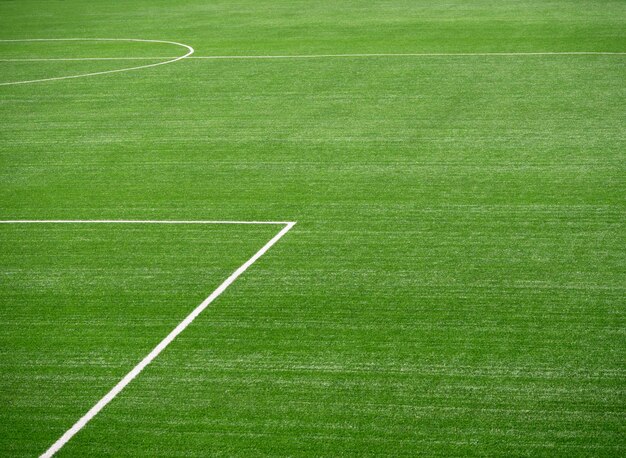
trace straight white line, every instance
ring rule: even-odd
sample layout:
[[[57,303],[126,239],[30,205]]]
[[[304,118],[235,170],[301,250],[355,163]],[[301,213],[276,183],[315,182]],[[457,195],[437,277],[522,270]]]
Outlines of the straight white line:
[[[0,58],[0,62],[25,62],[68,61],[106,61],[129,60],[153,60],[172,59],[176,57],[174,56],[170,57],[87,57],[65,58]]]
[[[122,220],[15,220],[11,221],[0,221],[0,223],[9,224],[52,223],[50,224],[95,223],[149,224],[285,224],[283,228],[257,252],[234,272],[222,283],[157,345],[150,353],[125,376],[81,418],[68,430],[47,450],[40,457],[45,458],[50,458],[57,452],[95,416],[109,403],[182,332],[219,296],[240,276],[286,234],[297,222],[290,222],[281,223],[275,222],[197,221],[144,221]]]
[[[371,57],[454,57],[477,56],[483,56],[487,57],[494,56],[546,56],[569,55],[626,55],[626,52],[495,52],[491,53],[370,53],[348,54],[322,54],[300,55],[253,55],[239,56],[235,55],[223,56],[193,56],[194,59],[304,59],[309,58],[313,59],[320,58],[348,58]]]
[[[218,220],[0,220],[0,224],[88,224],[231,224],[268,225],[294,225],[296,222],[268,221],[240,221]]]
[[[581,51],[579,52],[492,52],[470,53],[371,53],[349,54],[322,54],[300,55],[234,55],[212,56],[188,56],[187,59],[302,59],[333,58],[354,58],[377,57],[455,57],[478,56],[490,57],[507,56],[571,56],[600,55],[617,56],[626,55],[626,52],[605,52]],[[14,58],[0,59],[0,62],[27,62],[50,61],[71,61],[126,60],[148,60],[171,59],[176,57],[160,56],[156,57],[96,57],[74,58]]]

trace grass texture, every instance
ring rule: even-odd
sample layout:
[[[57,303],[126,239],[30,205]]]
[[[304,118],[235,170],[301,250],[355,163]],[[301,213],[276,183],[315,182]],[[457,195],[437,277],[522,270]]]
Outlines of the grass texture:
[[[189,59],[145,70],[34,84],[0,86],[0,219],[296,220],[298,224],[238,280],[105,409],[60,451],[59,456],[622,456],[626,453],[625,184],[626,55],[515,55],[234,60]],[[0,225],[0,456],[34,456],[42,453],[219,284],[276,233],[275,226],[14,226]],[[0,1],[0,39],[51,38],[138,38],[176,41],[195,47],[195,56],[384,53],[437,53],[626,51],[626,3],[619,1],[286,1],[19,1]],[[0,43],[0,83],[124,68],[186,53],[173,45],[122,42]],[[14,61],[21,58],[132,57],[137,61]]]

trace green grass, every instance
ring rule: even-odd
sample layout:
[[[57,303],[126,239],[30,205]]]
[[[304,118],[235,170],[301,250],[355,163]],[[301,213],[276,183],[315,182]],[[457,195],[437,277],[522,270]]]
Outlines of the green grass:
[[[0,219],[96,219],[293,220],[299,223],[239,279],[99,415],[63,448],[59,456],[180,456],[497,455],[620,456],[626,453],[625,181],[626,56],[466,56],[249,60],[189,60],[133,72],[0,88]],[[0,226],[0,456],[32,456],[43,452],[239,265],[273,236],[276,227],[81,227],[69,226]],[[476,1],[430,2],[158,1],[100,2],[0,1],[0,38],[126,37],[177,41],[195,47],[196,56],[373,53],[592,51],[626,52],[626,4],[622,1]],[[0,44],[0,59],[38,57],[143,57],[181,55],[183,48],[135,43]],[[0,82],[50,77],[133,66],[121,61],[0,62]]]

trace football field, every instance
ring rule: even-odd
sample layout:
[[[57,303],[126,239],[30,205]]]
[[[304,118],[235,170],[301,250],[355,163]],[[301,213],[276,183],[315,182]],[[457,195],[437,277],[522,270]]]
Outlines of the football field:
[[[212,456],[624,456],[626,452],[626,0],[539,0],[319,0],[0,0],[0,457],[67,456],[199,457]]]

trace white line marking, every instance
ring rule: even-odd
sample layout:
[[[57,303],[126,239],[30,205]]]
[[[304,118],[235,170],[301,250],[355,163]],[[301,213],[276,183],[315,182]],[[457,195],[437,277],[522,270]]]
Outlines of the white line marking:
[[[392,53],[350,54],[323,54],[301,55],[242,55],[206,56],[188,56],[187,59],[300,59],[333,58],[354,58],[377,57],[465,57],[478,56],[491,57],[514,56],[575,56],[596,55],[619,56],[626,55],[626,52],[582,52],[513,52],[457,53]],[[66,61],[131,60],[149,60],[172,59],[175,57],[156,56],[154,57],[97,57],[75,58],[22,58],[0,59],[0,62],[28,62],[51,61]]]
[[[176,57],[162,62],[120,69],[109,70],[82,74],[48,78],[0,83],[0,86],[16,85],[70,79],[129,71],[148,68],[172,63],[188,57],[194,53],[194,49],[188,45],[176,42],[160,40],[134,39],[104,38],[66,38],[62,39],[31,39],[9,40],[0,40],[0,43],[35,42],[80,41],[117,41],[134,42],[155,43],[170,44],[179,46],[187,49],[187,53],[181,56]]]
[[[128,60],[153,60],[172,59],[176,56],[161,56],[159,57],[88,57],[66,58],[0,58],[0,62],[44,62],[51,61],[49,62],[64,61],[105,61]]]
[[[45,223],[54,224],[69,224],[80,223],[91,224],[95,223],[106,224],[235,224],[280,224],[285,226],[257,252],[236,270],[223,282],[199,305],[162,340],[152,351],[125,376],[81,418],[54,443],[47,451],[42,454],[40,458],[50,458],[57,452],[112,400],[182,332],[219,296],[240,276],[275,244],[297,223],[295,222],[210,221],[169,221],[115,220],[12,220],[8,221],[0,221],[3,224],[41,224]]]
[[[218,220],[1,220],[0,224],[231,224],[268,225],[294,225],[296,222],[264,221],[240,221]]]
[[[372,53],[350,54],[323,54],[301,55],[256,55],[238,56],[234,55],[226,56],[194,56],[193,59],[295,59],[338,58],[356,58],[379,57],[452,57],[483,56],[487,57],[496,56],[547,56],[570,55],[626,55],[626,52],[521,52],[517,53],[513,52],[508,53],[502,52],[495,52],[491,53]]]
[[[338,58],[413,57],[457,57],[480,56],[486,57],[519,56],[583,56],[590,55],[621,56],[626,55],[626,52],[504,52],[482,53],[383,53],[361,54],[324,54],[302,55],[242,55],[206,56],[192,56],[194,49],[190,46],[181,43],[157,40],[125,39],[75,39],[41,39],[19,40],[0,40],[0,42],[57,41],[123,41],[150,42],[174,44],[187,48],[187,54],[176,57],[96,57],[74,58],[12,58],[0,59],[0,62],[40,62],[63,61],[109,61],[154,60],[167,59],[166,61],[126,68],[59,77],[0,83],[0,86],[4,86],[70,79],[136,70],[168,64],[184,59],[235,60],[260,59],[303,59]]]

